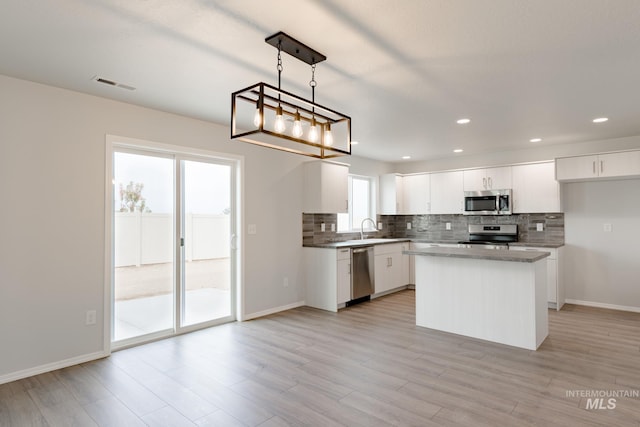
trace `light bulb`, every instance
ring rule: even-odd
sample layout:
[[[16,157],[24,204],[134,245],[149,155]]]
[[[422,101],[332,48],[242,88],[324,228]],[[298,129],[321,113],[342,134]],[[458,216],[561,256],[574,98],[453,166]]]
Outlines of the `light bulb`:
[[[318,139],[318,130],[315,118],[312,118],[311,125],[309,133],[309,141],[312,142],[316,142]]]
[[[301,137],[303,133],[302,124],[301,125],[300,115],[298,111],[296,111],[294,118],[294,122],[292,130],[292,135],[297,138]]]
[[[327,122],[326,127],[324,134],[324,145],[328,146],[332,146],[333,144],[333,139],[331,131],[331,127],[329,123],[328,124]]]
[[[276,116],[275,120],[274,127],[275,132],[280,133],[284,132],[286,126],[284,120],[283,115],[283,111],[281,106],[276,107]]]
[[[262,123],[262,116],[259,108],[256,108],[256,110],[254,116],[253,123],[256,127],[260,127]]]

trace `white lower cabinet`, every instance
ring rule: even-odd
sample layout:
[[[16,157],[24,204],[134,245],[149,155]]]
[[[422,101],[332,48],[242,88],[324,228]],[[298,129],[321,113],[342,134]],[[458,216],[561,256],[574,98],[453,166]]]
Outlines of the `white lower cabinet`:
[[[351,278],[351,253],[349,248],[319,248],[303,247],[306,281],[306,290],[305,305],[312,307],[335,312],[350,300]]]
[[[549,307],[558,310],[560,310],[564,304],[565,298],[565,294],[560,272],[563,248],[546,248],[536,247],[510,246],[508,250],[535,251],[549,252],[550,256],[546,258],[547,262],[547,297]]]
[[[340,304],[345,303],[351,299],[351,266],[350,249],[339,249],[337,257],[337,303]]]
[[[400,243],[377,245],[374,248],[375,294],[383,293],[410,284],[409,272],[410,268],[409,260],[409,256],[402,254],[403,250],[409,249],[409,242],[405,243]]]

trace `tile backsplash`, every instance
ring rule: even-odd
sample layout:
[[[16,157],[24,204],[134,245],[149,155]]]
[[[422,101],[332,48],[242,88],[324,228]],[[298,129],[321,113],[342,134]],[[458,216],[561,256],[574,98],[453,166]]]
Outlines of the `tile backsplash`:
[[[518,224],[518,240],[523,243],[556,244],[564,244],[564,213],[536,213],[534,214],[517,214],[505,216],[469,216],[458,214],[436,215],[377,215],[377,222],[382,224],[382,230],[374,233],[366,233],[368,237],[387,238],[393,237],[400,238],[422,239],[443,242],[455,242],[468,240],[468,224]],[[308,214],[304,213],[302,218],[303,234],[303,245],[309,245],[343,241],[360,238],[360,232],[342,233],[331,232],[331,224],[337,225],[337,214]],[[325,223],[325,232],[321,231],[321,223]],[[537,231],[538,224],[542,224],[542,231]],[[446,223],[450,223],[450,230],[446,229]],[[407,229],[407,223],[411,223],[411,229]]]

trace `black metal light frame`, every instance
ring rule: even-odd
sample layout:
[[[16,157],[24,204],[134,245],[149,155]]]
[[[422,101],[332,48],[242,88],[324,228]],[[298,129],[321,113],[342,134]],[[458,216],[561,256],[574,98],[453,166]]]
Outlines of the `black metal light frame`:
[[[351,118],[343,114],[311,101],[263,82],[256,84],[232,93],[231,118],[231,138],[265,147],[321,159],[337,157],[351,154]],[[265,126],[265,112],[270,114],[280,107],[284,115],[292,118],[299,112],[300,120],[309,124],[314,120],[321,129],[316,142],[303,137],[297,137],[284,133],[279,133]],[[314,67],[317,63],[326,60],[325,56],[282,32],[280,32],[264,39],[267,43]],[[257,110],[260,115],[260,123],[256,125],[248,124],[246,120],[242,124],[238,118],[240,106],[245,111]],[[326,129],[337,130],[341,140],[336,144],[330,144],[324,139]]]

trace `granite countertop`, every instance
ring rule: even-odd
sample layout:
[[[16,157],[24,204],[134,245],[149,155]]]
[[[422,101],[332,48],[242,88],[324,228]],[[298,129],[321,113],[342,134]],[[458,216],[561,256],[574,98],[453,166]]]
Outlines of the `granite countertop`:
[[[372,245],[385,244],[404,242],[429,243],[434,244],[458,244],[458,241],[408,238],[371,238],[362,240],[358,239],[337,242],[310,244],[303,244],[304,247],[327,248],[331,249],[342,248],[347,248]],[[514,246],[540,248],[558,248],[565,245],[561,243],[523,242],[516,242],[514,243],[509,243],[509,246]]]
[[[531,247],[538,248],[559,248],[565,245],[563,244],[565,243],[555,243],[533,242],[512,242],[514,243],[509,243],[509,246]]]
[[[366,246],[384,244],[406,242],[412,241],[408,238],[371,238],[362,240],[359,239],[355,240],[349,240],[340,242],[336,242],[316,244],[307,244],[303,245],[304,247],[327,248],[348,248],[362,246]]]
[[[548,257],[550,254],[549,252],[527,251],[515,251],[488,249],[464,248],[450,248],[434,247],[432,248],[403,251],[403,254],[421,256],[451,257],[458,258],[476,259],[518,262],[532,263]]]

